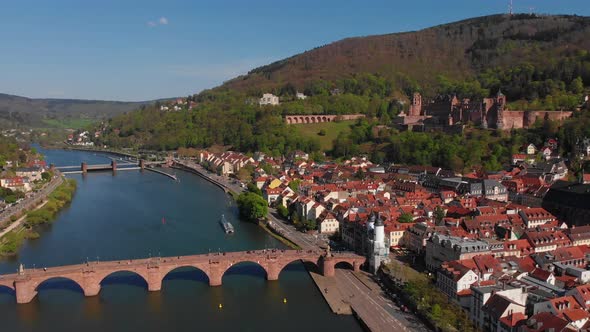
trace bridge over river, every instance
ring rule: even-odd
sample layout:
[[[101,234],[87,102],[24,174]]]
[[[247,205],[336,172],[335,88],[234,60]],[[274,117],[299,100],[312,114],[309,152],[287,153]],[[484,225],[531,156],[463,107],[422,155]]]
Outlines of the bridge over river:
[[[60,166],[53,166],[64,174],[84,174],[89,172],[100,171],[110,171],[115,172],[118,170],[133,170],[144,169],[147,167],[160,166],[168,163],[166,162],[151,162],[140,160],[138,162],[126,161],[122,160],[122,163],[117,163],[116,159],[111,158],[112,160],[110,164],[96,164],[90,165],[83,161],[80,165]]]
[[[21,267],[18,272],[14,274],[0,275],[0,286],[8,287],[15,292],[17,303],[27,303],[33,300],[38,291],[38,287],[45,281],[56,278],[64,278],[69,279],[78,284],[86,296],[96,296],[100,291],[102,281],[111,274],[118,272],[133,272],[140,276],[147,282],[149,291],[157,291],[161,289],[163,279],[168,273],[178,268],[187,267],[194,267],[204,272],[208,277],[210,286],[218,286],[222,284],[222,278],[226,271],[233,265],[244,262],[251,262],[259,265],[265,270],[267,280],[277,280],[281,271],[289,264],[296,261],[310,262],[316,265],[324,276],[331,277],[335,275],[335,265],[344,262],[350,265],[355,271],[359,271],[361,265],[365,262],[365,258],[352,253],[338,253],[322,252],[311,250],[258,250],[252,251],[217,253],[197,255],[168,257],[158,257],[143,259],[96,262],[89,262],[82,264],[44,268],[28,269]]]

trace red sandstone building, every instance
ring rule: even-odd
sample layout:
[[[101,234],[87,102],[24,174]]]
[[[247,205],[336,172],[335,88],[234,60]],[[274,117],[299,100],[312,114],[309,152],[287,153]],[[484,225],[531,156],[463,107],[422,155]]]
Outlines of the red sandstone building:
[[[442,127],[450,127],[456,124],[471,122],[480,125],[484,128],[492,128],[508,130],[513,129],[527,128],[531,126],[538,120],[544,120],[561,121],[572,116],[572,111],[546,111],[540,110],[518,111],[507,110],[507,97],[499,91],[494,98],[485,98],[480,101],[474,101],[467,98],[460,100],[455,96],[440,96],[431,101],[424,103],[421,93],[414,93],[413,99],[408,114],[402,113],[399,117],[400,124],[411,129],[415,126]]]

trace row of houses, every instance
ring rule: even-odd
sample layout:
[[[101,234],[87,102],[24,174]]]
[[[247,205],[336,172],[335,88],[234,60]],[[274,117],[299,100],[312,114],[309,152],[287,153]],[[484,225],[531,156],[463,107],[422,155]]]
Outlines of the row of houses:
[[[254,165],[256,161],[252,158],[240,153],[230,151],[218,154],[211,153],[203,150],[198,157],[198,162],[221,175],[227,176],[237,174],[239,170],[247,165]]]
[[[46,171],[47,167],[45,161],[38,159],[34,159],[27,163],[26,167],[22,167],[16,168],[12,174],[8,176],[5,175],[0,178],[0,187],[15,191],[28,192],[32,190],[32,185],[34,182],[42,180],[42,173]]]

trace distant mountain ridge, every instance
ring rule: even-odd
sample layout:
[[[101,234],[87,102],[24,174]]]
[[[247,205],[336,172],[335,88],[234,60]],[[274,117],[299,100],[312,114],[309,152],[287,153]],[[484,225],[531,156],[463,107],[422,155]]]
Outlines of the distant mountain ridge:
[[[45,120],[80,119],[94,120],[105,119],[120,114],[138,109],[145,105],[150,105],[156,101],[132,102],[106,101],[100,100],[65,99],[51,98],[30,98],[7,94],[0,93],[0,125],[7,126],[13,125],[34,126],[43,126],[48,124]]]
[[[30,98],[19,96],[0,93],[0,112],[47,112],[51,113],[70,112],[85,112],[94,111],[107,116],[123,112],[130,111],[142,105],[151,104],[153,101],[133,102],[107,101],[101,100],[70,99],[50,98]]]
[[[513,15],[495,15],[468,19],[411,32],[348,38],[328,44],[252,70],[247,74],[228,81],[219,87],[254,93],[272,89],[288,82],[302,90],[309,81],[320,80],[331,81],[352,76],[358,73],[378,73],[382,76],[400,81],[412,80],[427,88],[435,83],[437,75],[441,74],[452,79],[461,80],[473,77],[484,70],[498,66],[503,67],[529,62],[536,65],[543,65],[579,50],[590,50],[590,18],[577,16],[543,16],[519,14]]]

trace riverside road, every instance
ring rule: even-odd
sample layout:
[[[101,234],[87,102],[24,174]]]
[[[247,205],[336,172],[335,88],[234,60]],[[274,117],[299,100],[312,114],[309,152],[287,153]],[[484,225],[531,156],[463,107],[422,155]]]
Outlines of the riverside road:
[[[46,184],[42,189],[37,192],[33,193],[28,197],[24,198],[21,202],[13,206],[6,208],[0,215],[0,227],[4,227],[11,223],[10,217],[14,215],[19,215],[26,210],[30,210],[34,208],[38,205],[40,201],[46,199],[47,196],[64,181],[60,173],[56,172],[56,174],[49,183]],[[0,237],[6,233],[4,232],[0,233]],[[11,229],[17,226],[10,225]]]

